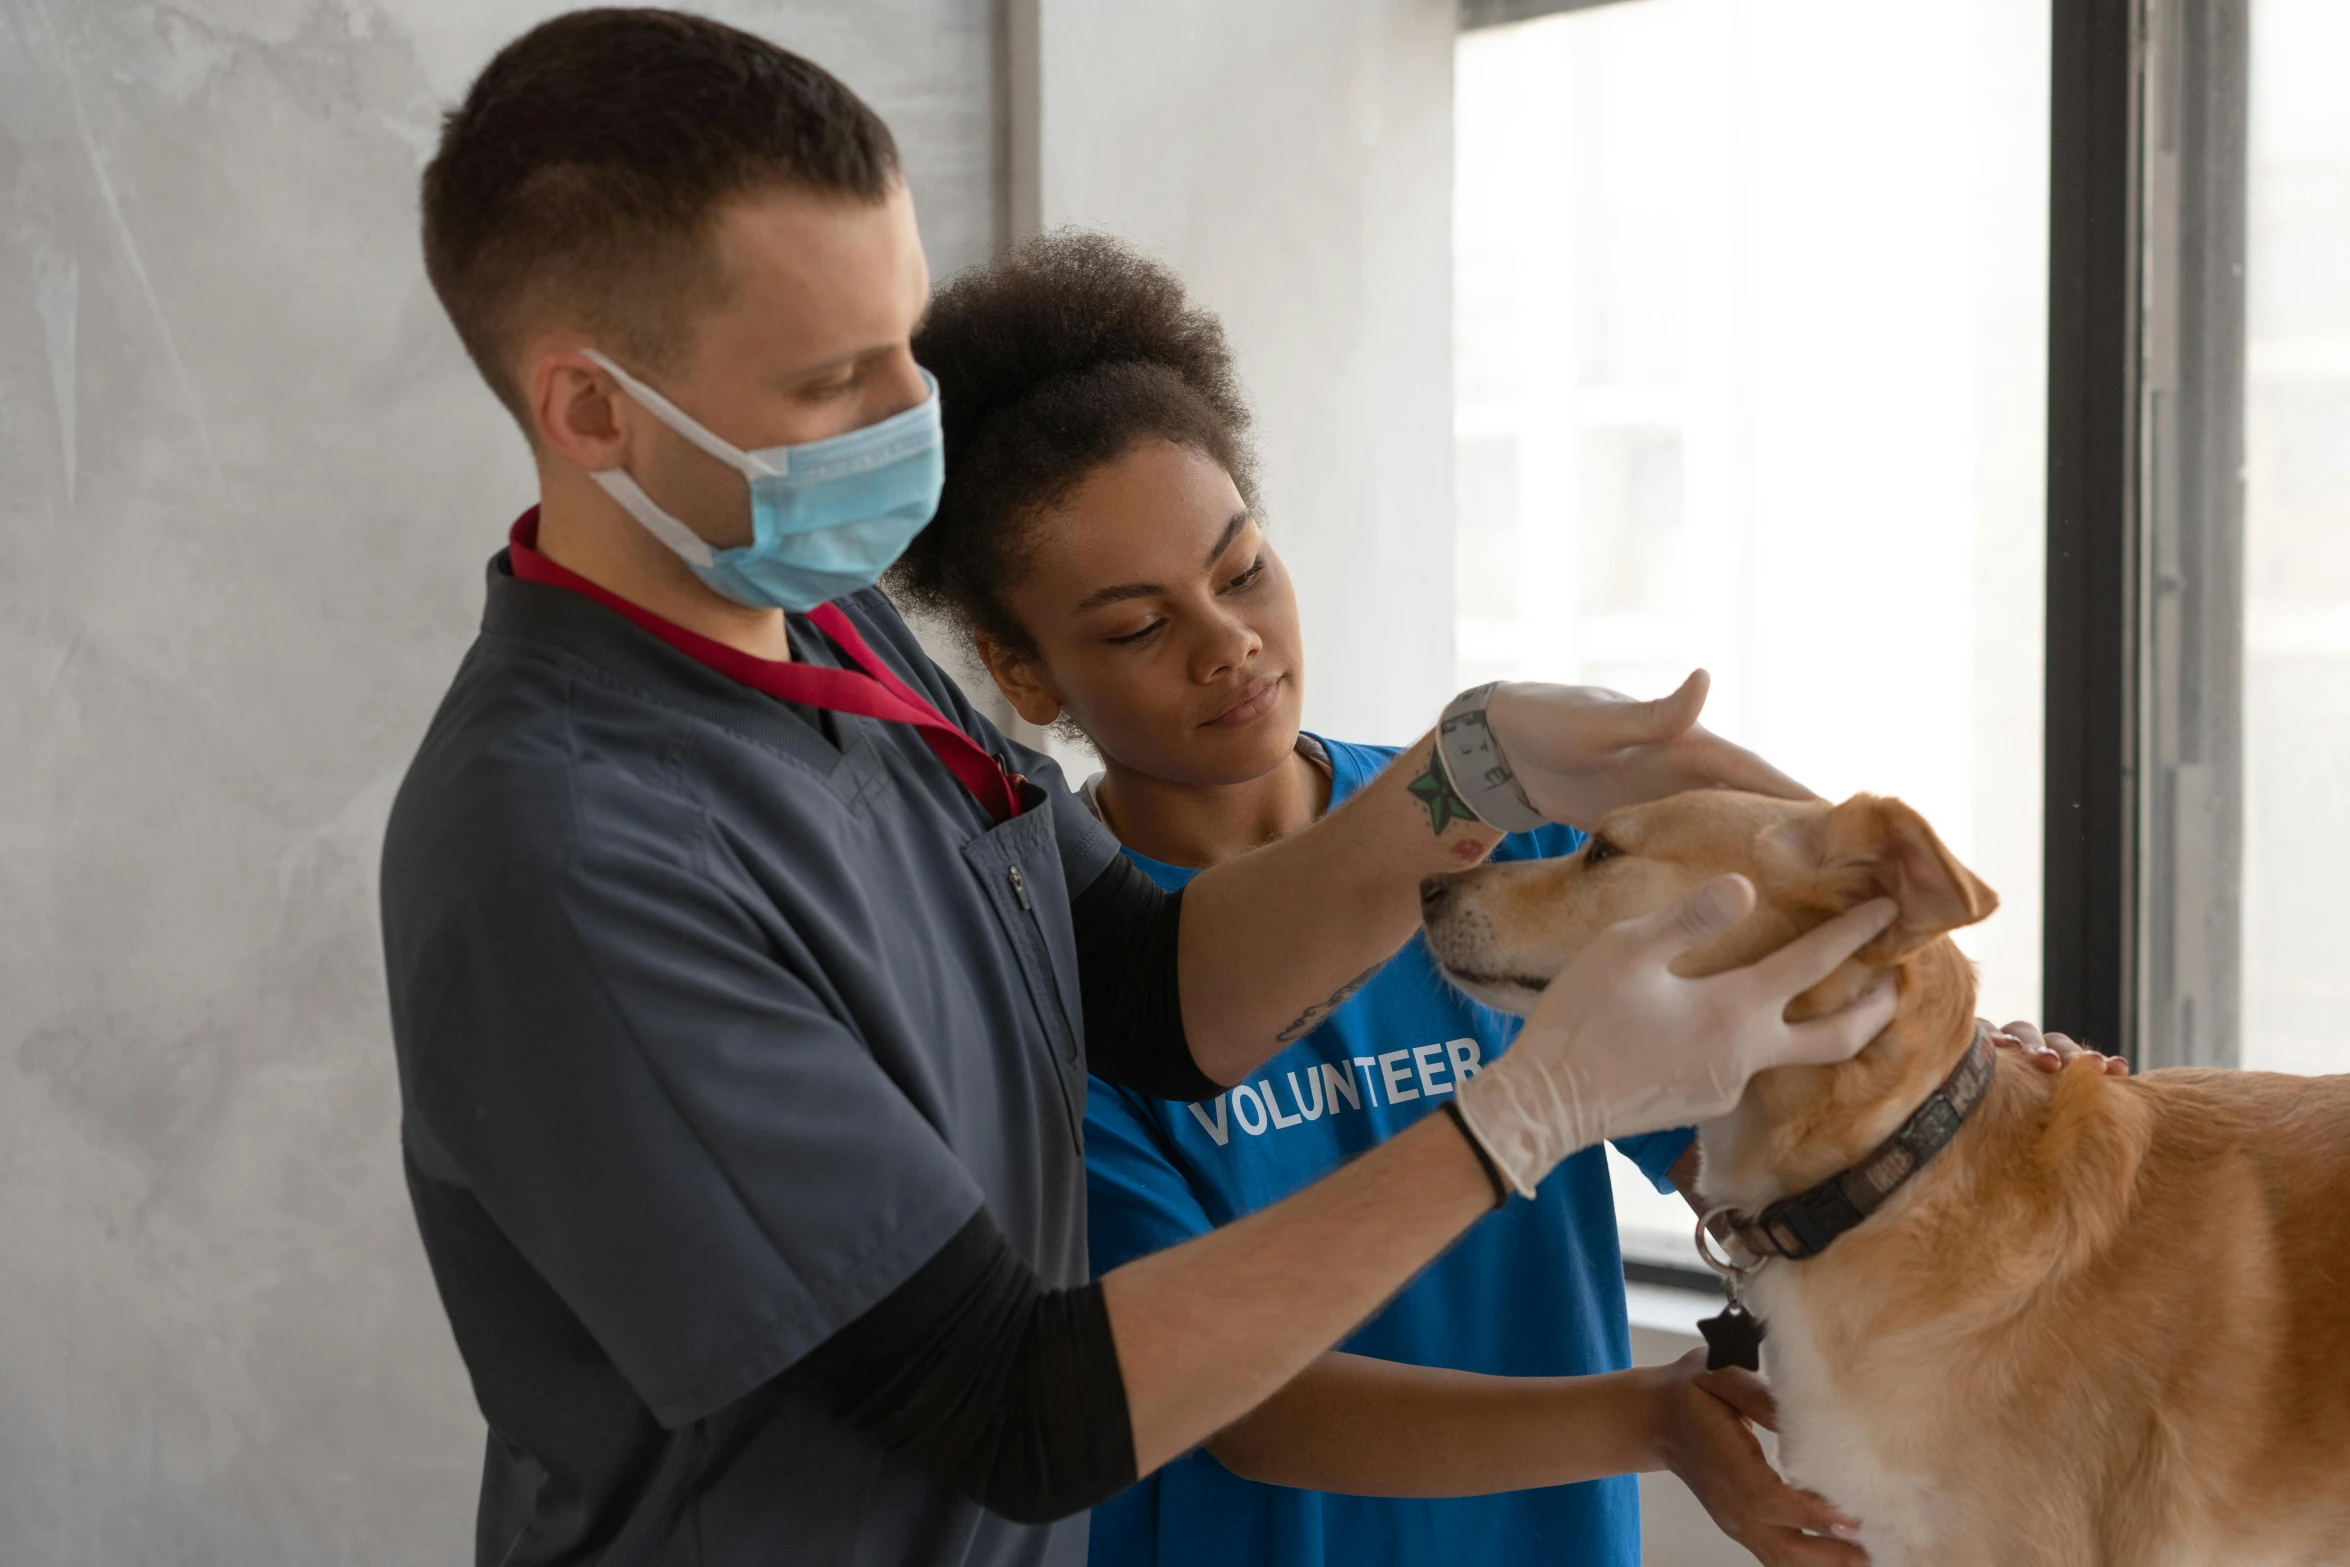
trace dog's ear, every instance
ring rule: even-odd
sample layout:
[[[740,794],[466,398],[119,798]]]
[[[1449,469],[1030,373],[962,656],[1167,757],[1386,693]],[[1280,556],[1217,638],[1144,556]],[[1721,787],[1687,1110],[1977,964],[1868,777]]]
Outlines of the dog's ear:
[[[1830,809],[1811,812],[1772,831],[1773,849],[1816,873],[1820,890],[1840,909],[1880,896],[1891,896],[1900,908],[1895,923],[1857,955],[1863,962],[1882,963],[1896,961],[1935,937],[1986,918],[1999,906],[1997,896],[1955,858],[1917,811],[1896,799],[1861,793]]]

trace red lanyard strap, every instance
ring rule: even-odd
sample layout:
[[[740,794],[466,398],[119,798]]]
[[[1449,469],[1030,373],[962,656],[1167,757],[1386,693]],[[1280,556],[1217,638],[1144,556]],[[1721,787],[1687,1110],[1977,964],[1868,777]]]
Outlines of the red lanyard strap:
[[[516,522],[510,538],[510,561],[516,578],[564,588],[593,599],[701,663],[766,694],[788,702],[910,725],[998,824],[1021,814],[1021,779],[899,677],[874,653],[836,604],[824,604],[810,613],[809,620],[835,643],[858,669],[827,668],[758,658],[665,620],[555,563],[535,550],[537,512],[535,508]]]
[[[915,725],[924,740],[999,824],[1021,814],[1021,781],[963,729],[940,714],[923,695],[904,683],[868,646],[837,604],[827,603],[810,612],[809,619],[864,671],[862,677],[844,670],[757,661],[789,687],[828,692],[828,697],[790,696],[783,689],[770,691],[787,699]],[[855,705],[851,695],[875,702],[874,706]]]

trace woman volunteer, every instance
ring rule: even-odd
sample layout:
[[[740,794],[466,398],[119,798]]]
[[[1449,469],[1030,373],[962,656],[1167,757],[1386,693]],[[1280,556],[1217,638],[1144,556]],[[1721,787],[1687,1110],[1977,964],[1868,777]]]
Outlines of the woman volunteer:
[[[1752,888],[1726,877],[1659,915],[1615,928],[1555,982],[1519,1037],[1421,1121],[1262,1212],[1090,1278],[1080,1132],[1087,1073],[1144,1095],[1212,1102],[1340,1002],[1412,934],[1422,878],[1484,857],[1502,820],[1573,821],[1708,781],[1788,791],[1788,780],[1694,725],[1701,687],[1656,705],[1568,687],[1507,686],[1457,702],[1446,733],[1482,747],[1476,767],[1448,764],[1425,736],[1315,824],[1164,891],[1125,858],[1042,755],[1008,744],[971,710],[871,584],[930,518],[942,483],[941,405],[908,341],[930,293],[913,211],[887,128],[834,77],[748,33],[666,11],[577,11],[508,44],[449,115],[421,192],[426,270],[459,338],[529,441],[540,493],[488,567],[483,625],[409,767],[384,838],[382,913],[406,1165],[424,1247],[489,1428],[475,1554],[485,1564],[1072,1563],[1084,1554],[1082,1511],[1224,1429],[1291,1380],[1491,1208],[1599,1138],[1653,1132],[1727,1109],[1758,1068],[1851,1056],[1892,1014],[1886,986],[1836,1016],[1789,1026],[1782,1009],[1885,925],[1887,900],[1821,927],[1750,968],[1685,980],[1670,965],[1751,909]]]
[[[1397,752],[1301,734],[1302,661],[1296,602],[1283,564],[1260,529],[1243,407],[1218,323],[1187,304],[1173,275],[1106,237],[1048,236],[942,289],[913,347],[941,384],[951,465],[939,512],[892,580],[969,629],[1001,691],[1030,723],[1075,725],[1100,752],[1107,769],[1084,793],[1136,864],[1170,891],[1212,866],[1320,820],[1367,785]],[[1702,1351],[1673,1366],[1632,1371],[1608,1170],[1596,1146],[1570,1156],[1525,1200],[1487,1217],[1364,1326],[1242,1421],[1095,1510],[1092,1553],[1100,1567],[1266,1567],[1640,1562],[1636,1470],[1672,1467],[1763,1560],[1858,1561],[1855,1548],[1802,1535],[1851,1529],[1825,1501],[1779,1482],[1739,1417],[1770,1412],[1760,1381],[1744,1371],[1704,1372]],[[1175,1105],[1098,1079],[1089,1086],[1086,1151],[1092,1263],[1102,1270],[1202,1234],[1287,1195],[1440,1108],[1506,1051],[1515,1025],[1447,987],[1416,937],[1342,1005],[1212,1104]],[[1660,1185],[1692,1141],[1685,1130],[1626,1139],[1622,1148]],[[1582,835],[1556,825],[1504,838],[1499,859],[1573,853]]]

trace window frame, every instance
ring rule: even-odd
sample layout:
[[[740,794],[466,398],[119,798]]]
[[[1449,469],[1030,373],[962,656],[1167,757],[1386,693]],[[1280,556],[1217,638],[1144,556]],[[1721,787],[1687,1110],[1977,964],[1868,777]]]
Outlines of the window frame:
[[[1595,8],[1611,4],[1626,3],[1626,0],[1458,0],[1457,30],[1466,31],[1524,21],[1561,13]]]
[[[2147,1067],[2236,1064],[2240,1061],[2243,835],[2244,387],[2250,0],[2051,0],[2042,1006],[2044,1022]],[[1626,0],[1458,0],[1462,31]]]
[[[2047,1023],[2128,1056],[2134,1066],[2235,1065],[2240,1057],[2245,258],[2250,0],[2068,0],[2052,7],[2043,1003]]]

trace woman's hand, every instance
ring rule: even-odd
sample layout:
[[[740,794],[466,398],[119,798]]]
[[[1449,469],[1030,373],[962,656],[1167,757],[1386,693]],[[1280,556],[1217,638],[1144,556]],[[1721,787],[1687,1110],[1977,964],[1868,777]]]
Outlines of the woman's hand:
[[[1813,799],[1813,793],[1752,753],[1712,734],[1697,722],[1711,685],[1708,674],[1698,669],[1670,696],[1639,702],[1606,688],[1513,682],[1496,687],[1487,703],[1487,723],[1532,807],[1553,820],[1589,830],[1610,810],[1702,787],[1723,787],[1791,799]]]
[[[1860,1525],[1817,1494],[1788,1485],[1770,1465],[1748,1422],[1776,1431],[1776,1406],[1762,1379],[1741,1369],[1704,1370],[1705,1350],[1694,1350],[1669,1367],[1660,1367],[1659,1460],[1688,1486],[1722,1532],[1768,1567],[1866,1567],[1867,1555],[1854,1543]]]
[[[1992,1041],[1997,1047],[2018,1050],[2035,1069],[2051,1074],[2058,1073],[2073,1060],[2085,1057],[2100,1063],[2100,1068],[2107,1076],[2128,1076],[2131,1070],[2127,1059],[2089,1049],[2063,1034],[2042,1034],[2035,1024],[2018,1020],[1993,1031]]]

